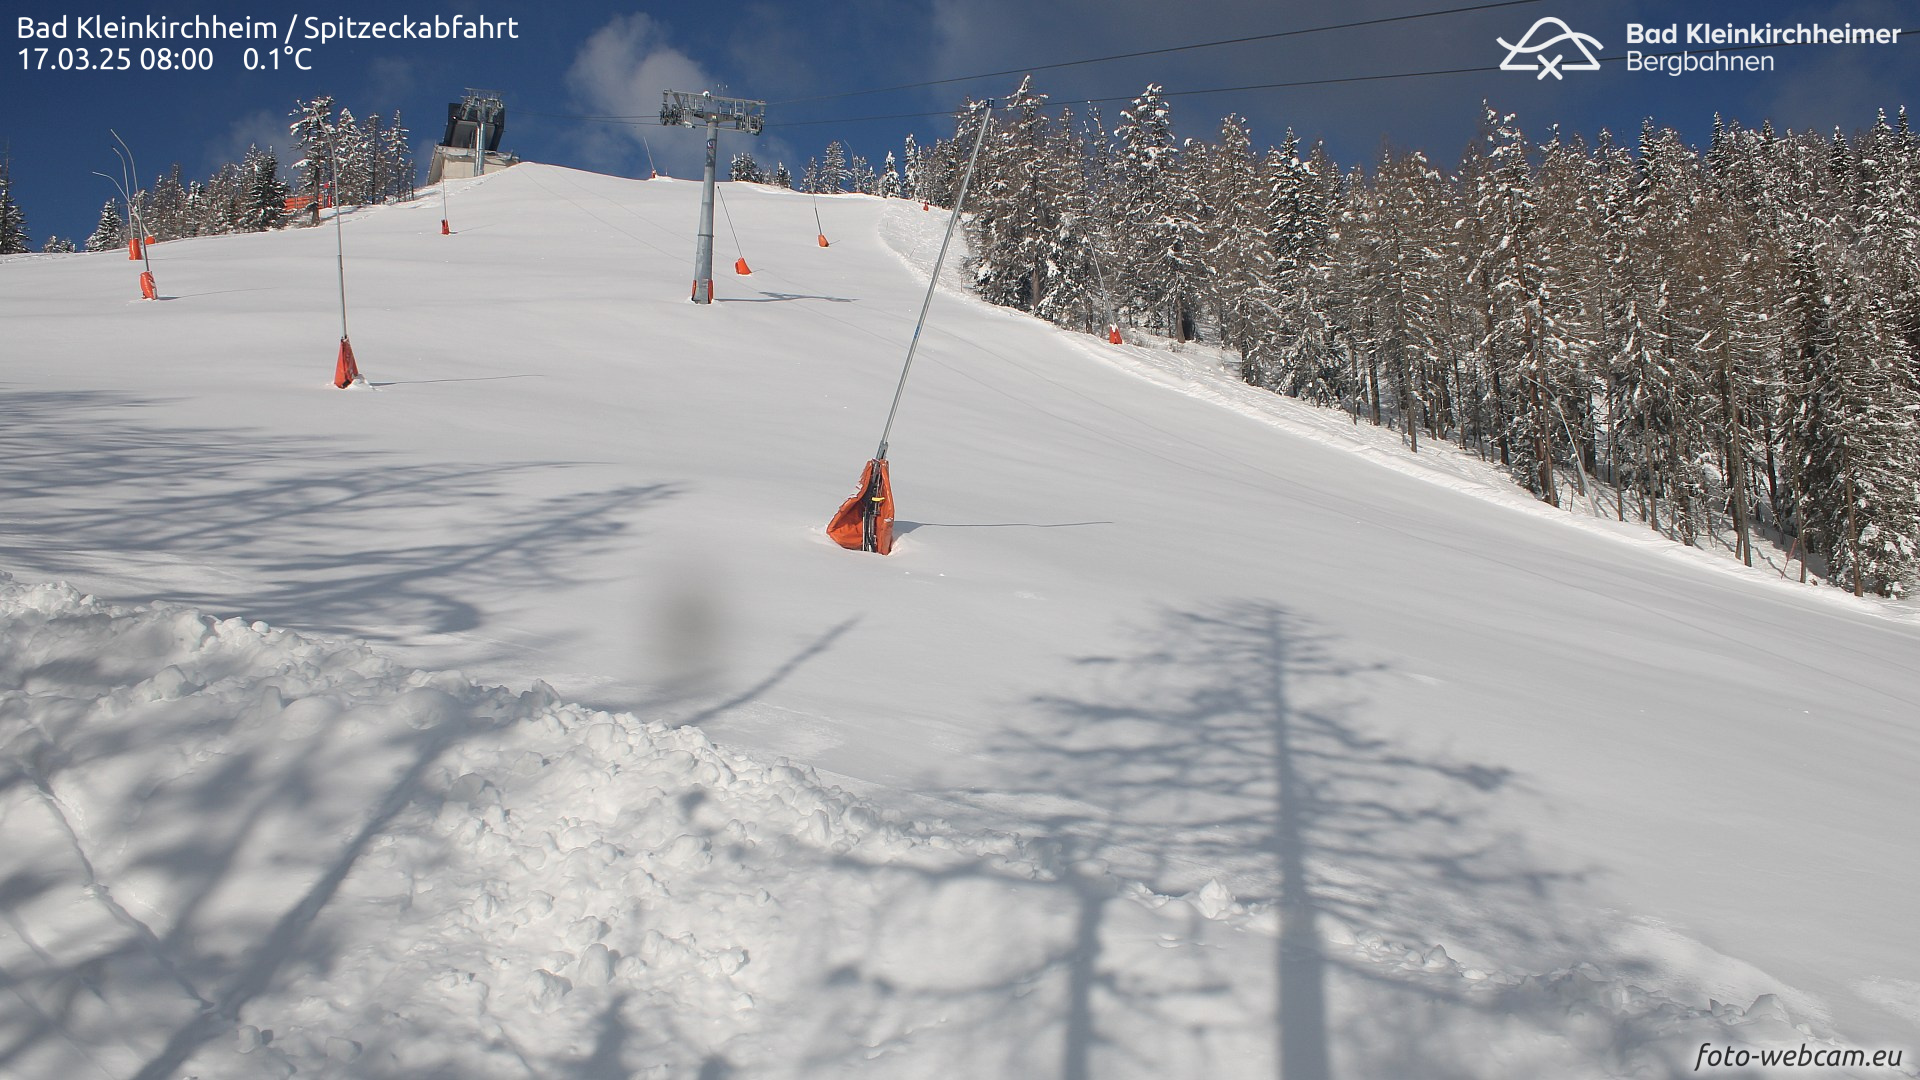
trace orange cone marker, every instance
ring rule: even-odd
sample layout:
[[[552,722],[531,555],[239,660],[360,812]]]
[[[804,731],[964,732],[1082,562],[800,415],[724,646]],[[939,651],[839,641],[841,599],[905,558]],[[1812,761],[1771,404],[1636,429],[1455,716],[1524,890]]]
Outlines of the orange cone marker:
[[[746,260],[742,257],[736,260],[735,269],[737,274],[743,276],[750,275],[752,272]]]
[[[141,292],[144,299],[157,300],[157,287],[152,273],[148,271],[143,271],[140,277]]]

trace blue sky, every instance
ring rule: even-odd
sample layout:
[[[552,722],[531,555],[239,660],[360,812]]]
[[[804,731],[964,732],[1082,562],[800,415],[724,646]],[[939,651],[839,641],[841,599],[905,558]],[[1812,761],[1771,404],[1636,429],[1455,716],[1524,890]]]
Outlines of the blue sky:
[[[647,151],[675,176],[696,174],[700,137],[653,123],[662,89],[707,89],[770,101],[768,129],[761,137],[725,136],[722,148],[797,167],[835,138],[877,162],[911,131],[922,143],[952,132],[948,118],[900,115],[950,110],[964,94],[1005,96],[1018,74],[847,98],[846,92],[1462,6],[1472,0],[1351,0],[1335,5],[1277,0],[1193,0],[1178,6],[1164,0],[842,0],[838,3],[654,4],[528,3],[517,0],[255,4],[57,4],[28,0],[8,5],[0,79],[0,139],[36,248],[49,233],[85,238],[112,189],[92,171],[118,173],[109,128],[128,139],[147,178],[178,161],[189,176],[202,176],[256,142],[285,148],[287,115],[297,100],[330,92],[357,114],[401,110],[424,160],[452,101],[469,85],[502,91],[510,112],[504,146],[527,159],[644,176]],[[1920,106],[1920,33],[1896,46],[1827,46],[1774,50],[1774,72],[1678,75],[1628,72],[1621,62],[1555,79],[1507,70],[1202,95],[1191,90],[1495,65],[1539,17],[1554,16],[1601,41],[1603,58],[1624,56],[1626,24],[1761,22],[1920,28],[1920,11],[1895,0],[1658,3],[1654,0],[1542,0],[1518,6],[1045,71],[1035,81],[1059,103],[1130,97],[1152,80],[1172,91],[1179,134],[1210,139],[1227,112],[1248,116],[1259,144],[1278,143],[1287,127],[1324,140],[1343,163],[1374,157],[1383,145],[1421,148],[1451,164],[1474,133],[1483,98],[1518,116],[1528,133],[1543,138],[1551,123],[1590,136],[1604,126],[1630,138],[1647,115],[1703,141],[1715,110],[1746,123],[1853,130],[1871,123],[1876,107]],[[306,55],[312,70],[244,70],[243,42],[109,42],[19,39],[18,19],[148,16],[250,18],[286,24],[291,17],[517,20],[517,40],[327,42]],[[129,45],[135,71],[25,70],[20,48]],[[138,71],[143,44],[211,47],[212,71]],[[631,125],[575,119],[584,116],[639,116]],[[1126,102],[1099,104],[1110,124]]]

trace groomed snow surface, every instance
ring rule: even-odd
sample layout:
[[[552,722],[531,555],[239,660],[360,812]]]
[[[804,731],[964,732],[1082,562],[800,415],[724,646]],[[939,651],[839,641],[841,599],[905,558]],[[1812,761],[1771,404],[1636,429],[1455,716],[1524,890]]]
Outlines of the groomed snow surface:
[[[450,188],[454,236],[440,237],[438,198],[345,216],[353,338],[370,388],[328,388],[338,330],[331,228],[159,244],[160,303],[137,302],[136,267],[111,253],[0,262],[0,805],[0,1075],[30,1078],[1201,1077],[1584,1077],[1693,1075],[1700,1047],[1906,1050],[1900,1069],[1721,1069],[1721,1075],[1920,1076],[1920,859],[1920,635],[1908,614],[1675,548],[1636,529],[1535,507],[1476,462],[1442,448],[1408,459],[1382,434],[1238,385],[1206,351],[1108,346],[942,290],[892,445],[902,540],[891,558],[839,551],[820,532],[875,444],[944,216],[895,200],[823,198],[824,250],[805,196],[729,184],[725,204],[755,274],[721,276],[711,308],[686,303],[697,184],[628,181],[530,164]]]

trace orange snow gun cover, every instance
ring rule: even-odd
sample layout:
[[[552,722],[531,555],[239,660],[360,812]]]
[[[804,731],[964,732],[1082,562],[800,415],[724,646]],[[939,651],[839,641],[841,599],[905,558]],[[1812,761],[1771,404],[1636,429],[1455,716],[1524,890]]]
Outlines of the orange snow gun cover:
[[[349,340],[343,336],[341,340],[336,366],[336,371],[333,384],[338,388],[345,388],[362,378]]]
[[[893,541],[894,514],[887,460],[873,459],[865,464],[857,491],[842,504],[829,523],[827,530],[830,537],[841,546],[853,550],[872,550],[884,555],[890,553]]]

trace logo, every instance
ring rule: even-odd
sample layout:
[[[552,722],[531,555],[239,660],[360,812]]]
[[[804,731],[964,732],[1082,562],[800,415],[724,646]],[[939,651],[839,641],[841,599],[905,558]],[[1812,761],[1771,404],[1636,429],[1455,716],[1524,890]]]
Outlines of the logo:
[[[1561,18],[1545,17],[1535,22],[1518,44],[1509,43],[1503,38],[1496,38],[1497,43],[1510,51],[1499,67],[1503,70],[1537,71],[1536,79],[1543,79],[1549,75],[1563,80],[1562,71],[1600,70],[1600,65],[1593,50],[1605,48],[1592,36],[1574,31]],[[1570,41],[1585,62],[1568,63],[1566,54],[1555,47]],[[1554,30],[1559,32],[1549,38],[1545,35]],[[1523,54],[1529,58],[1523,61],[1519,59]],[[1553,56],[1544,55],[1551,49]]]

